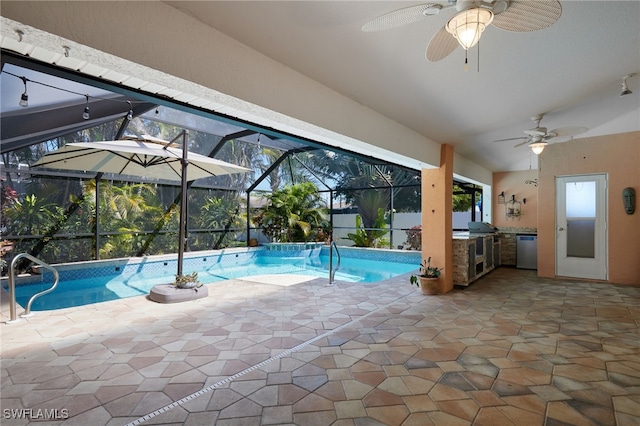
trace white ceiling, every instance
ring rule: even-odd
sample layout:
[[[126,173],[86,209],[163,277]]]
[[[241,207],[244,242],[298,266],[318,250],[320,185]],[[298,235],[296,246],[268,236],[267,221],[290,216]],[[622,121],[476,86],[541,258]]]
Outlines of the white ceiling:
[[[588,127],[590,131],[577,138],[640,130],[640,75],[627,80],[633,95],[620,97],[622,75],[640,72],[640,1],[618,1],[562,0],[562,17],[555,24],[543,30],[526,33],[507,32],[491,25],[484,33],[480,43],[479,73],[477,48],[469,51],[470,71],[464,72],[464,52],[461,47],[444,60],[433,63],[425,60],[425,49],[430,39],[456,11],[451,8],[419,22],[381,32],[364,33],[360,29],[365,23],[383,14],[418,2],[376,1],[170,1],[166,3],[273,59],[438,142],[452,144],[458,153],[493,171],[524,170],[537,163],[527,147],[511,148],[516,142],[492,143],[496,139],[524,136],[523,130],[535,127],[530,117],[545,112],[542,125],[550,129],[574,126]]]

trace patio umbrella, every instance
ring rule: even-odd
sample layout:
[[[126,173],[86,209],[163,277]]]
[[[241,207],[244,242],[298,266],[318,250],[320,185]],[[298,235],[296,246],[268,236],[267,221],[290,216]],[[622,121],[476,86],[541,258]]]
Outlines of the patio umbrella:
[[[182,269],[186,231],[185,228],[187,195],[186,197],[187,182],[206,177],[248,172],[249,169],[188,151],[187,147],[188,143],[187,132],[184,131],[170,142],[146,135],[139,138],[128,138],[112,141],[70,143],[59,149],[43,156],[32,166],[69,170],[77,170],[128,175],[142,177],[181,181],[181,191],[178,263],[178,275],[182,277]],[[177,148],[174,142],[182,138],[182,146]]]
[[[90,172],[99,172],[178,181],[182,178],[182,159],[188,157],[187,182],[206,177],[246,172],[248,169],[195,153],[189,152],[185,155],[181,147],[176,147],[174,143],[144,135],[140,138],[93,142],[70,143],[57,150],[47,154],[37,161],[33,166],[69,170],[80,170]]]

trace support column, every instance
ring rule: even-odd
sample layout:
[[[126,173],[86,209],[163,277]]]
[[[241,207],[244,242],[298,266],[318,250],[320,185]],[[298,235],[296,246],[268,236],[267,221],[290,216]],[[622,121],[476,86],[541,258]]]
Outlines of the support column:
[[[422,169],[422,258],[426,259],[431,256],[431,265],[443,268],[439,283],[439,293],[447,293],[453,289],[452,221],[453,169],[453,163],[454,151],[452,146],[443,143],[441,150],[440,167],[433,169]]]

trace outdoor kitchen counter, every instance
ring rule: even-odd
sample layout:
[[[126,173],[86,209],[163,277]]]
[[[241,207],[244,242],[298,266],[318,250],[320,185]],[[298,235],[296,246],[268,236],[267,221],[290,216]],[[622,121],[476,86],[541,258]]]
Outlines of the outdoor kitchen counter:
[[[453,234],[453,285],[466,286],[492,270],[500,264],[500,241],[497,233],[479,233],[457,232]]]
[[[457,232],[453,232],[453,239],[465,239],[463,240],[472,239],[476,239],[480,237],[495,236],[498,234],[496,233],[471,233],[468,231],[461,231]]]
[[[515,267],[517,262],[516,255],[516,235],[537,235],[537,228],[533,227],[500,227],[498,233],[501,245],[500,248],[500,265]]]

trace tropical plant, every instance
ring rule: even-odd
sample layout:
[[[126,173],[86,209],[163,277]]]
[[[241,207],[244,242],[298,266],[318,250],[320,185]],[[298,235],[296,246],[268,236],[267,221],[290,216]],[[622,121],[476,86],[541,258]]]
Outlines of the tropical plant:
[[[114,218],[117,222],[125,224],[139,224],[144,226],[147,222],[149,211],[156,207],[149,204],[151,197],[155,195],[155,188],[148,184],[139,183],[137,184],[126,184],[121,186],[112,184],[107,186],[105,193],[106,197],[106,204],[110,216]]]
[[[243,221],[239,214],[239,201],[232,196],[225,196],[223,197],[212,197],[207,199],[200,209],[200,213],[197,218],[197,222],[201,228],[218,231],[216,232],[207,232],[205,241],[197,241],[195,245],[200,245],[207,249],[218,249],[228,243],[235,238],[236,232],[230,232],[230,228],[238,228],[244,225]]]
[[[116,234],[102,239],[99,254],[101,258],[109,258],[131,256],[143,249],[147,238],[143,233],[151,224],[155,224],[163,217],[164,213],[158,204],[155,187],[151,185],[142,183],[117,185],[102,179],[100,189],[99,225],[102,231]],[[84,189],[88,202],[87,207],[95,218],[95,179],[85,183]],[[92,224],[95,228],[95,219],[92,219]],[[169,214],[164,223],[172,216]]]
[[[1,186],[2,189],[0,201],[0,229],[3,233],[7,231],[7,217],[5,211],[11,207],[18,199],[18,192],[8,185],[7,186],[3,180]]]
[[[281,189],[266,196],[268,201],[266,206],[254,217],[254,221],[267,237],[277,242],[298,242],[314,240],[317,236],[318,231],[328,226],[327,217],[328,213],[315,185],[309,182],[304,182]]]
[[[174,285],[175,287],[185,289],[196,289],[204,285],[199,281],[197,272],[193,272],[193,273],[180,276],[181,275],[175,275]]]
[[[353,191],[354,202],[357,207],[359,216],[362,218],[362,223],[371,241],[376,239],[377,230],[370,228],[381,228],[385,226],[384,213],[387,209],[389,205],[389,190],[382,190],[371,189],[367,190]]]
[[[219,150],[215,154],[214,158],[254,170],[259,170],[261,164],[259,147],[254,144],[248,143],[239,139],[230,139],[225,141]],[[231,188],[245,188],[250,185],[251,173],[233,173],[235,174],[223,175],[201,179],[198,183],[207,183],[212,184],[218,187]],[[192,151],[200,153],[209,157],[212,151],[211,147],[214,146],[220,142],[220,138],[204,132],[190,131],[189,135],[192,140]]]
[[[454,185],[453,189],[453,193],[452,202],[453,203],[452,208],[454,212],[466,212],[470,210],[474,204],[471,194],[464,192],[458,185]]]
[[[9,222],[9,232],[15,235],[28,235],[28,236],[45,232],[48,227],[54,222],[56,215],[56,206],[52,204],[46,203],[40,198],[34,194],[30,194],[25,196],[22,200],[16,199],[4,210],[3,214]]]
[[[420,210],[420,172],[411,171],[398,167],[385,164],[372,164],[346,154],[322,150],[315,150],[304,154],[304,157],[317,174],[321,175],[327,180],[336,182],[336,195],[345,197],[346,202],[359,207],[358,199],[360,190],[379,192],[387,204],[378,207],[387,208],[390,201],[391,184],[394,188],[394,209],[399,212],[412,212]],[[377,210],[377,205],[372,211],[371,216],[375,217]],[[364,219],[366,226],[368,221]]]
[[[437,278],[441,276],[442,269],[438,267],[434,267],[430,266],[431,258],[429,256],[427,260],[423,260],[420,266],[420,276],[412,275],[410,278],[410,284],[420,287],[419,281],[419,277],[428,278]]]
[[[407,243],[410,249],[415,250],[421,250],[422,226],[420,225],[416,225],[409,229],[405,231],[407,235]]]
[[[18,199],[18,193],[11,186],[5,185],[2,181],[2,192],[0,200],[0,207],[3,208],[8,207],[14,202]]]
[[[12,241],[4,240],[0,242],[0,275],[4,275],[9,271],[7,270],[8,262],[4,259],[5,254],[14,249],[14,244]]]
[[[375,219],[373,223],[373,229],[365,229],[360,215],[356,215],[356,229],[355,233],[349,233],[347,239],[353,241],[356,247],[372,247],[377,248],[385,245],[382,238],[389,232],[383,228],[386,228],[386,222],[383,208],[379,208]]]

